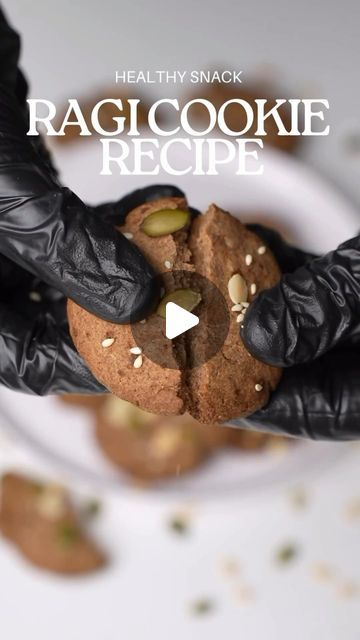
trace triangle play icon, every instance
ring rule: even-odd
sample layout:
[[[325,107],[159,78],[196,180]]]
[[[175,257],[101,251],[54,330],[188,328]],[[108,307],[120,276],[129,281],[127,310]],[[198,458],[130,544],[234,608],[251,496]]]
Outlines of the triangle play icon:
[[[168,302],[166,305],[166,337],[171,340],[194,327],[199,323],[199,318],[195,315],[173,302]]]

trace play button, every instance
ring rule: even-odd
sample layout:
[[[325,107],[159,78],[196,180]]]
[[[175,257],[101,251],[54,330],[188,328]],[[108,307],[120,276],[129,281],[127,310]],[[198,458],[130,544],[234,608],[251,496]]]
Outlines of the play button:
[[[184,309],[173,301],[166,304],[166,337],[171,340],[191,329],[199,323],[199,318],[195,315]]]
[[[174,270],[157,275],[161,298],[153,312],[144,320],[131,322],[131,328],[133,339],[133,346],[139,347],[142,351],[143,364],[150,361],[163,368],[172,369],[189,370],[200,366],[212,358],[222,347],[228,334],[230,319],[227,300],[215,284],[200,274],[191,270]],[[194,294],[196,306],[184,305],[179,291],[183,292],[188,289]],[[170,300],[161,303],[168,296]],[[143,367],[142,372],[147,369]]]

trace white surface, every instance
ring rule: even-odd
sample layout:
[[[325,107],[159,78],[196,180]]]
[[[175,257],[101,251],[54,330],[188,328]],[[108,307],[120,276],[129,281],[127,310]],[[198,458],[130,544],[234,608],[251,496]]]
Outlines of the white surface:
[[[163,501],[140,490],[134,492],[131,500],[108,492],[104,495],[103,511],[94,525],[96,536],[111,558],[109,567],[97,575],[81,579],[60,578],[44,574],[30,567],[5,543],[0,543],[0,564],[2,587],[0,607],[2,637],[13,640],[35,637],[39,640],[116,640],[121,637],[127,640],[170,639],[218,640],[223,635],[232,640],[244,637],[248,640],[319,640],[357,640],[360,621],[359,595],[347,600],[338,594],[344,582],[360,584],[360,569],[358,559],[360,520],[350,522],[344,514],[348,501],[358,494],[360,451],[356,446],[343,461],[305,485],[310,503],[304,510],[294,510],[289,501],[289,485],[277,490],[259,492],[234,500],[214,500],[210,503],[189,502],[193,512],[188,536],[180,537],[168,530],[168,520],[184,503]],[[2,442],[0,449],[0,468],[8,468],[9,464],[49,475],[49,471],[16,446]],[[299,547],[299,558],[291,565],[280,567],[273,560],[278,547],[290,541]],[[202,618],[194,618],[189,612],[190,603],[202,597],[211,597],[217,609]],[[321,584],[312,578],[313,567],[321,561],[334,569],[334,578]],[[221,569],[225,558],[235,558],[241,567],[238,576],[226,577]],[[253,593],[249,601],[241,602],[236,591],[243,586]]]
[[[189,312],[173,302],[166,303],[166,337],[169,339],[173,339],[189,330],[199,324],[199,319],[196,315]]]

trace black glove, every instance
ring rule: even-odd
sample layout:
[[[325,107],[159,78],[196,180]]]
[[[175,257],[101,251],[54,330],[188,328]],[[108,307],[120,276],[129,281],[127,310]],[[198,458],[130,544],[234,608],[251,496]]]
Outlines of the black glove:
[[[158,300],[158,288],[153,277],[153,271],[137,248],[107,223],[110,217],[120,225],[128,211],[139,204],[159,197],[184,195],[177,188],[157,186],[139,190],[114,203],[95,208],[88,207],[73,193],[59,183],[49,157],[38,136],[31,138],[26,136],[27,126],[25,102],[26,84],[18,68],[19,38],[6,22],[0,10],[0,354],[0,383],[9,387],[39,394],[54,392],[100,392],[104,389],[91,375],[74,349],[67,330],[65,298],[69,297],[102,318],[120,323],[140,319],[149,313]],[[107,221],[101,219],[102,212]]]
[[[253,230],[260,235],[274,252],[285,275],[278,285],[259,294],[246,313],[242,337],[249,351],[260,360],[276,366],[285,367],[283,377],[267,406],[247,419],[249,426],[278,433],[322,439],[346,440],[360,438],[360,236],[339,246],[337,250],[317,258],[289,246],[274,232],[252,224]]]

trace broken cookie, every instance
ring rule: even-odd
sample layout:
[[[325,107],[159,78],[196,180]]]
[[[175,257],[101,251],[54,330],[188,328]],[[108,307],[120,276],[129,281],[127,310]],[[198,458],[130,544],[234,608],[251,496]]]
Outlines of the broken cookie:
[[[150,202],[138,207],[127,216],[126,224],[118,230],[135,243],[163,280],[164,285],[163,300],[156,311],[144,321],[131,325],[120,325],[106,321],[93,315],[72,301],[68,301],[68,315],[71,334],[76,347],[98,380],[117,396],[153,413],[169,415],[188,413],[201,422],[211,424],[249,415],[266,404],[281,375],[281,370],[258,361],[248,353],[240,337],[240,326],[249,305],[260,291],[276,284],[280,277],[280,271],[272,254],[259,238],[232,216],[215,205],[211,205],[205,214],[191,220],[185,199],[170,198]],[[190,331],[169,341],[165,334],[164,301],[170,301],[169,296],[177,296],[178,304],[189,311],[194,311],[199,318],[199,324]],[[224,332],[223,340],[219,341],[220,332]]]
[[[1,486],[0,530],[3,536],[10,540],[29,561],[39,567],[56,573],[67,574],[82,574],[91,572],[100,568],[105,564],[105,558],[103,554],[84,532],[71,504],[68,492],[61,486],[41,483],[16,473],[7,473],[2,477]]]

